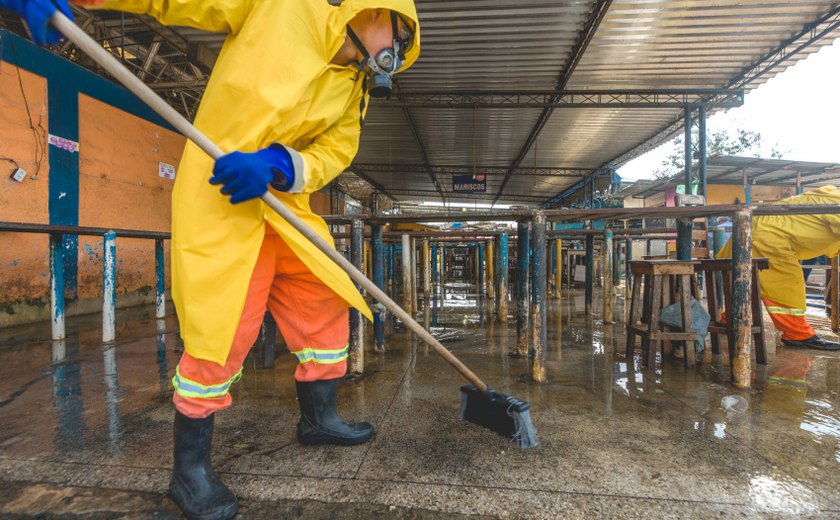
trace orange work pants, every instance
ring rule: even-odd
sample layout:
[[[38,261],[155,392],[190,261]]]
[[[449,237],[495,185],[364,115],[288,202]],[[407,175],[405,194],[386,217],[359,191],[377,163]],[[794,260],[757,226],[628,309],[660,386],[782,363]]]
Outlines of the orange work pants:
[[[173,381],[175,388],[173,399],[176,409],[188,417],[202,418],[228,407],[233,402],[228,388],[240,378],[243,361],[257,338],[263,321],[266,308],[271,312],[290,351],[299,359],[294,378],[300,382],[339,378],[345,374],[349,333],[348,304],[312,273],[267,223],[266,234],[250,282],[245,303],[227,360],[223,367],[211,361],[194,358],[185,352],[180,361]],[[231,319],[221,315],[218,319]]]
[[[814,330],[807,322],[804,315],[804,310],[793,309],[785,307],[766,298],[762,298],[765,305],[776,329],[782,333],[782,339],[789,340],[803,340],[812,337],[817,333]]]

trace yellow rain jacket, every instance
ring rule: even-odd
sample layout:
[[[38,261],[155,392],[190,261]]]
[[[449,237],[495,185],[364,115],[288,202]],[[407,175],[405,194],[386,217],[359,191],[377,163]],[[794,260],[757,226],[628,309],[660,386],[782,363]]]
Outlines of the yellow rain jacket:
[[[806,290],[802,267],[798,261],[823,256],[836,256],[840,250],[840,214],[823,214],[819,215],[799,215],[757,216],[752,218],[752,234],[753,258],[765,257],[769,259],[770,269],[760,272],[760,290],[762,296],[798,314],[806,311]],[[833,186],[827,186],[779,201],[774,204],[797,205],[826,204],[840,205],[840,189]],[[718,256],[722,258],[731,258],[731,239],[723,248]]]
[[[289,148],[298,171],[291,193],[271,192],[329,243],[333,243],[326,223],[310,210],[309,197],[343,172],[357,153],[364,107],[369,99],[363,91],[364,76],[353,66],[340,66],[329,63],[344,43],[347,23],[363,9],[384,8],[399,12],[415,24],[415,39],[401,70],[408,68],[419,56],[419,24],[413,0],[346,0],[337,7],[324,0],[110,0],[103,3],[77,0],[79,4],[150,15],[162,23],[229,33],[211,74],[194,125],[225,151],[252,152],[278,142]],[[264,237],[266,220],[315,275],[353,307],[371,319],[370,310],[347,274],[259,199],[233,206],[209,181],[214,161],[193,144],[188,142],[179,165],[173,193],[172,252],[173,296],[187,353],[194,357],[225,364],[245,301],[247,288]]]

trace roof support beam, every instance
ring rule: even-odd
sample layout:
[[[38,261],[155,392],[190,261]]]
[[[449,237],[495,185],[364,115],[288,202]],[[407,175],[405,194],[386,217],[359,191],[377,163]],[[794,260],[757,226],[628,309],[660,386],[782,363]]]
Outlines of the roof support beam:
[[[450,199],[488,200],[493,200],[495,196],[489,193],[463,193],[445,192]],[[432,190],[391,190],[391,193],[401,196],[429,197],[431,195],[437,195],[439,192]],[[545,197],[536,196],[514,195],[506,195],[504,200],[515,202],[539,203],[543,201]]]
[[[577,177],[582,177],[593,172],[592,168],[537,167],[523,167],[513,168],[498,166],[463,166],[451,165],[447,166],[412,164],[392,164],[354,163],[348,170],[355,172],[361,170],[368,173],[419,174],[431,171],[437,176],[471,175],[475,172],[482,175],[493,176],[510,175],[517,176],[558,177],[570,178]]]
[[[742,106],[744,95],[743,89],[683,89],[681,90],[607,90],[599,91],[577,90],[542,91],[456,91],[452,92],[434,91],[401,91],[399,101],[388,101],[375,104],[384,108],[398,108],[411,107],[456,109],[495,108],[549,108],[553,109],[566,108],[656,108],[682,108],[703,102],[708,106],[727,108]]]
[[[590,42],[613,0],[598,0],[586,24],[580,32],[577,43],[572,50],[569,62],[561,73],[555,86],[555,92],[562,92],[566,87],[570,78],[577,66]],[[553,108],[544,108],[528,137],[511,165],[511,169],[519,167],[534,143],[548,119],[553,112]],[[494,204],[501,196],[510,178],[509,174],[503,181],[494,199]],[[557,94],[554,103],[562,96]]]

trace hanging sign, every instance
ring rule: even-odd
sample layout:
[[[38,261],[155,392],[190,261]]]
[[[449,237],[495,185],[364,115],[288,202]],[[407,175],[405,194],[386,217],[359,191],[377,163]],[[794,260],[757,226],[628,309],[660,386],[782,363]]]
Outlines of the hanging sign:
[[[453,177],[453,184],[452,191],[456,193],[482,193],[486,192],[486,179],[485,175],[478,175],[474,176],[470,175],[457,175]]]

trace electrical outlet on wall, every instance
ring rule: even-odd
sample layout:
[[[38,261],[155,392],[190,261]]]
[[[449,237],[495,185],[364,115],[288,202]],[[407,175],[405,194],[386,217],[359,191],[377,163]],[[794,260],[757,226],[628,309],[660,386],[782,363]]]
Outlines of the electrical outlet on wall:
[[[18,182],[23,182],[27,174],[26,173],[22,168],[18,168],[12,173],[11,178]]]

